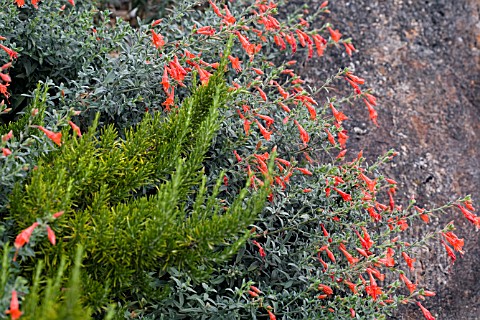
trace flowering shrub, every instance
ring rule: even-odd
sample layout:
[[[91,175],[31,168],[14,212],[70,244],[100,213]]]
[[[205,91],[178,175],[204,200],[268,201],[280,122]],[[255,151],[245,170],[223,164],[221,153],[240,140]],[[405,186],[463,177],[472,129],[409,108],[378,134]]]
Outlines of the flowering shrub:
[[[345,67],[312,89],[295,71],[295,56],[303,54],[305,59],[320,59],[325,54],[355,53],[353,42],[328,23],[318,30],[310,29],[311,20],[329,12],[327,1],[316,5],[311,16],[304,10],[288,15],[284,22],[278,15],[278,5],[272,1],[237,1],[224,5],[211,1],[177,3],[172,14],[134,29],[118,19],[112,26],[105,14],[98,15],[86,5],[63,7],[63,1],[32,1],[31,5],[18,0],[4,6],[11,22],[28,9],[27,25],[40,20],[52,26],[63,16],[82,18],[61,41],[67,48],[71,36],[81,47],[74,62],[68,52],[41,51],[37,45],[21,45],[18,55],[32,60],[36,51],[48,57],[62,56],[44,71],[28,78],[29,84],[53,78],[37,107],[42,87],[38,88],[23,117],[2,127],[2,170],[19,166],[21,145],[9,144],[15,137],[37,135],[39,141],[48,142],[51,149],[27,145],[29,166],[38,165],[31,174],[25,173],[4,183],[10,198],[4,201],[4,237],[14,240],[14,250],[4,243],[4,270],[11,260],[17,271],[4,281],[2,306],[9,306],[10,317],[17,320],[23,303],[16,302],[30,290],[24,278],[31,274],[38,259],[44,260],[48,275],[54,275],[63,256],[68,267],[75,261],[77,244],[84,246],[81,301],[100,318],[109,304],[117,304],[117,318],[170,319],[194,318],[225,319],[385,318],[402,304],[416,303],[426,319],[435,319],[420,302],[435,294],[414,280],[415,252],[433,239],[442,242],[453,265],[458,251],[462,255],[463,240],[455,235],[453,221],[442,229],[420,235],[415,242],[407,243],[402,233],[413,223],[428,223],[431,217],[455,206],[477,229],[480,225],[469,196],[430,211],[420,208],[412,197],[403,203],[396,198],[396,182],[381,174],[381,167],[397,155],[392,150],[371,164],[361,155],[348,154],[348,133],[341,124],[349,120],[344,108],[348,104],[362,105],[375,125],[380,125],[377,99],[362,79]],[[8,60],[2,76],[4,105],[9,105],[10,68],[17,66],[17,54],[4,45]],[[353,87],[349,96],[338,96],[330,89],[342,81]],[[47,35],[33,32],[14,40],[35,43]],[[17,24],[2,24],[0,35],[16,35]],[[268,197],[259,216],[259,201],[267,191]],[[98,125],[105,128],[102,134],[93,129]],[[205,121],[217,129],[206,130]],[[85,21],[97,22],[94,28]],[[25,86],[27,94],[34,87]]]

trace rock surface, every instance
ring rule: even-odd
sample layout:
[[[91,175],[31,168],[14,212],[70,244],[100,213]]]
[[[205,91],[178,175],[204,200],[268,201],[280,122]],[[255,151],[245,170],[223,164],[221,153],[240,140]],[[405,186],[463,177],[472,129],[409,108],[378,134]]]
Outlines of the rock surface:
[[[347,146],[351,157],[363,148],[366,158],[372,160],[392,148],[400,153],[392,165],[385,168],[387,176],[399,182],[398,202],[403,196],[403,203],[411,195],[415,195],[418,205],[428,208],[436,207],[463,195],[472,194],[475,207],[480,207],[480,29],[479,13],[480,4],[474,0],[420,0],[416,1],[398,0],[378,1],[374,0],[330,1],[331,15],[327,20],[353,41],[358,51],[350,59],[341,47],[325,57],[304,62],[301,73],[314,85],[341,67],[352,67],[356,75],[363,77],[369,87],[373,88],[379,101],[378,115],[379,129],[371,124],[366,107],[359,100],[352,106],[345,105],[342,111],[351,118],[345,124],[351,137]],[[437,292],[437,296],[427,300],[424,304],[438,319],[468,320],[480,319],[480,233],[454,209],[436,217],[429,226],[430,230],[454,220],[458,236],[465,239],[465,257],[459,257],[453,268],[438,240],[427,250],[421,252],[415,273],[411,278]],[[417,306],[409,306],[399,311],[395,319],[423,319]],[[427,228],[420,224],[409,227],[407,237],[412,238]],[[312,1],[308,4],[313,9],[323,1]],[[298,6],[304,1],[294,1]]]

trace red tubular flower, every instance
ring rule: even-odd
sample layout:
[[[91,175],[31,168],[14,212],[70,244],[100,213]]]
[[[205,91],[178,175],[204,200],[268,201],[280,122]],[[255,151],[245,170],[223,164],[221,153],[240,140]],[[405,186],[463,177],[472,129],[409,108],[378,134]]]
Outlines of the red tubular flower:
[[[255,87],[259,93],[261,98],[262,98],[262,100],[266,102],[267,101],[267,97],[265,93],[260,87],[257,86]]]
[[[20,318],[22,314],[22,313],[19,309],[19,304],[16,290],[12,290],[12,295],[10,303],[10,309],[4,312],[7,314],[9,314],[12,320],[16,320]]]
[[[376,99],[376,97],[368,93],[366,93],[364,94],[366,98],[369,102],[371,104],[374,106],[377,106]]]
[[[388,267],[394,267],[395,263],[393,256],[395,252],[394,251],[392,248],[388,248],[385,254],[385,258],[382,258],[378,260],[379,263],[384,265]]]
[[[356,52],[355,46],[354,48],[353,44],[344,42],[343,44],[344,44],[346,51],[346,52],[350,57],[355,50]]]
[[[0,78],[3,82],[8,83],[12,81],[10,76],[9,75],[4,73],[0,73]]]
[[[151,27],[154,27],[158,25],[162,22],[163,19],[158,19],[154,21],[153,21],[151,25]]]
[[[266,122],[266,127],[268,128],[274,123],[274,119],[270,117],[265,115],[257,114],[257,116]]]
[[[340,152],[339,153],[336,157],[336,159],[339,159],[344,157],[348,149],[345,149]]]
[[[309,142],[310,138],[308,134],[304,128],[299,124],[297,120],[294,120],[294,122],[299,130],[301,139],[305,145]]]
[[[359,259],[352,256],[346,249],[345,245],[342,242],[339,246],[339,250],[344,254],[347,259],[347,260],[349,263],[349,264],[353,265],[359,262]]]
[[[259,296],[256,292],[250,291],[247,292],[249,293],[251,297],[258,297]]]
[[[366,82],[365,81],[364,79],[354,75],[349,71],[348,70],[345,74],[350,80],[357,84],[362,85]]]
[[[426,320],[436,320],[436,318],[432,316],[430,312],[424,307],[422,306],[420,302],[417,302],[417,305],[420,307],[423,314]]]
[[[284,41],[282,36],[278,35],[275,35],[274,37],[274,41],[276,45],[280,47],[280,50],[286,50],[286,45],[285,41]]]
[[[12,154],[11,150],[7,148],[2,148],[2,153],[4,157],[6,157]]]
[[[344,201],[350,201],[348,202],[352,201],[351,195],[348,194],[342,191],[335,187],[332,188],[342,197]]]
[[[198,72],[200,80],[202,84],[203,85],[207,85],[210,77],[213,75],[207,71],[204,69],[203,69],[197,65],[195,66]]]
[[[51,227],[47,225],[46,227],[47,231],[47,234],[48,238],[52,245],[55,245],[56,243],[56,239],[54,231],[50,228]]]
[[[289,95],[277,82],[274,82],[275,86],[276,84],[277,89],[282,97],[284,99],[288,99]],[[288,111],[286,112],[291,112],[289,111]]]
[[[215,3],[210,0],[209,1],[209,2],[213,10],[218,17],[222,18],[223,16],[219,9],[216,5]]]
[[[375,192],[376,180],[372,180],[367,177],[366,175],[361,172],[360,174],[360,178],[367,184],[367,188],[371,191],[369,192]]]
[[[406,252],[402,252],[402,255],[404,259],[411,271],[415,270],[414,269],[413,263],[417,260],[414,258],[409,257],[407,253]]]
[[[326,251],[327,255],[332,262],[335,263],[336,263],[336,260],[334,254],[329,250],[327,246],[324,246],[319,249],[321,251]]]
[[[399,277],[405,284],[409,290],[411,295],[412,294],[416,289],[416,285],[411,282],[402,272],[401,274],[400,272]]]
[[[454,249],[462,254],[464,254],[464,252],[462,249],[464,245],[464,241],[463,239],[459,239],[453,232],[444,232],[446,233],[442,233],[442,234],[447,240]]]
[[[56,219],[57,218],[58,218],[65,213],[63,212],[65,211],[60,211],[56,213],[51,216]]]
[[[356,284],[353,283],[347,280],[344,280],[344,283],[347,284],[347,285],[354,295],[355,294],[357,293]]]
[[[210,26],[205,26],[196,30],[196,33],[199,34],[210,36],[213,36],[215,33],[216,32],[214,28]]]
[[[1,44],[0,45],[0,49],[2,49],[9,55],[11,59],[17,59],[18,57],[18,53],[15,51]],[[17,0],[20,1],[25,1],[23,0]]]
[[[480,218],[468,210],[464,207],[458,204],[456,206],[460,209],[465,218],[475,225],[477,229],[480,228]]]
[[[246,136],[250,135],[249,134],[251,122],[245,118],[244,121],[243,125]]]
[[[271,132],[267,131],[258,120],[255,119],[255,120],[260,131],[264,138],[268,141],[270,140]]]
[[[82,134],[79,127],[74,123],[72,121],[68,121],[69,124],[73,130],[77,135],[78,137],[82,137]]]
[[[233,16],[226,5],[224,5],[224,9],[226,13],[225,14],[222,21],[226,23],[224,24],[230,25],[235,23],[236,21],[235,17]]]
[[[164,72],[162,77],[162,81],[161,83],[163,87],[165,93],[168,93],[168,89],[170,88],[170,84],[168,74],[168,69],[169,69],[167,65],[165,65],[164,68]]]
[[[14,243],[14,245],[17,250],[24,246],[25,244],[29,242],[31,236],[34,230],[38,225],[38,223],[36,222],[29,227],[20,232],[20,234],[18,234]]]
[[[343,121],[349,119],[343,113],[338,111],[333,105],[334,104],[330,103],[330,107],[332,111],[333,115],[338,123],[341,124],[342,122]]]
[[[297,45],[296,40],[293,34],[291,32],[289,35],[285,35],[285,39],[289,45],[290,45],[292,49],[292,53],[295,53],[297,50]]]
[[[472,200],[471,199],[469,200],[465,200],[464,203],[465,206],[468,210],[475,211],[475,209],[472,204]]]
[[[237,73],[241,71],[242,69],[241,65],[240,64],[242,63],[237,56],[237,58],[236,58],[230,55],[229,54],[228,58],[231,62],[233,69],[236,70]]]
[[[266,254],[262,246],[255,240],[253,240],[252,243],[258,247],[260,256],[263,258],[267,257],[266,256]]]
[[[328,140],[332,146],[335,146],[336,144],[335,140],[333,136],[328,129],[325,129],[325,130],[327,134]]]
[[[340,30],[334,30],[330,27],[327,27],[327,29],[329,32],[331,37],[334,42],[338,43],[338,42],[342,36],[342,34],[338,31]]]
[[[311,176],[314,174],[307,169],[305,168],[294,168],[294,169],[299,171],[305,175],[309,175]]]
[[[260,294],[262,294],[262,291],[256,287],[252,285],[251,284],[250,289],[254,292]]]
[[[325,48],[326,48],[327,40],[322,37],[321,35],[317,34],[316,34],[312,36],[315,44],[317,53],[319,57],[323,56]]]
[[[62,142],[61,141],[62,137],[62,133],[60,132],[56,133],[46,129],[44,127],[40,126],[34,126],[46,134],[46,136],[56,144],[59,146],[61,146]]]
[[[355,318],[356,314],[354,309],[352,308],[350,308],[350,310],[351,318]]]
[[[25,5],[25,0],[14,0],[18,7],[23,7],[21,6]]]
[[[318,290],[320,290],[324,292],[325,294],[329,295],[333,295],[333,292],[332,288],[328,286],[323,284],[319,284],[318,286]]]
[[[346,133],[346,130],[345,130],[338,132],[338,141],[342,149],[346,147],[346,143],[349,137]]]
[[[363,232],[363,241],[361,241],[362,245],[367,251],[370,249],[374,242],[371,239],[368,233],[366,228],[362,226],[361,228]]]
[[[235,33],[237,36],[243,48],[249,56],[252,56],[255,52],[255,46],[248,41],[247,38],[242,35],[239,31],[235,31]]]
[[[310,118],[311,120],[315,120],[317,116],[317,114],[315,108],[309,103],[305,101],[304,102],[305,107],[306,105],[308,112],[309,110]]]
[[[269,314],[269,319],[272,320],[276,320],[276,316],[269,310],[267,310],[268,316]]]
[[[370,118],[374,124],[378,127],[379,126],[377,120],[378,115],[376,111],[370,103],[365,99],[364,100],[364,101],[369,111]]]
[[[383,274],[378,270],[374,268],[366,268],[366,272],[373,274],[378,279],[381,281],[384,281],[385,277],[385,275]]]
[[[161,49],[165,44],[165,43],[164,39],[162,35],[158,34],[152,29],[150,31],[152,34],[152,41],[154,45],[157,49]]]
[[[381,288],[377,286],[376,282],[371,272],[369,272],[370,281],[370,285],[365,287],[365,289],[368,295],[369,295],[372,297],[374,301],[377,299],[378,295],[382,294]]]
[[[291,166],[291,162],[281,158],[276,158],[275,160],[283,164],[288,167],[290,167]]]

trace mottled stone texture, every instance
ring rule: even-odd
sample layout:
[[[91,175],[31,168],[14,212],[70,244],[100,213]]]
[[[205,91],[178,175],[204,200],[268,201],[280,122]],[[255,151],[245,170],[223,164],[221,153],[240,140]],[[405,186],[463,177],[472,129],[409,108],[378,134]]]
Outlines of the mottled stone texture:
[[[379,129],[372,125],[368,118],[368,112],[363,103],[356,102],[354,106],[344,105],[342,111],[352,119],[345,122],[351,138],[347,146],[351,158],[360,148],[372,160],[392,147],[401,154],[386,170],[389,177],[398,181],[400,188],[397,199],[403,198],[404,204],[410,195],[415,194],[419,205],[429,208],[441,205],[462,195],[472,194],[475,206],[480,207],[480,42],[479,2],[472,0],[427,0],[407,1],[396,0],[378,1],[359,0],[351,1],[330,1],[331,16],[326,18],[347,37],[351,37],[358,51],[351,59],[341,50],[332,49],[328,56],[304,62],[301,73],[314,85],[339,68],[347,66],[354,68],[356,74],[366,79],[366,84],[374,89],[379,101],[378,115]],[[452,268],[443,248],[437,241],[430,249],[421,252],[415,273],[409,276],[437,292],[437,296],[427,300],[424,304],[439,319],[463,320],[480,318],[480,234],[454,209],[435,218],[429,227],[442,226],[455,218],[458,236],[465,239],[465,254]],[[423,319],[416,306],[402,309],[396,319]],[[419,223],[406,230],[406,238],[411,239],[425,231],[425,226]],[[312,9],[322,1],[309,1]],[[346,86],[338,90],[352,90]],[[297,6],[303,1],[293,1]]]

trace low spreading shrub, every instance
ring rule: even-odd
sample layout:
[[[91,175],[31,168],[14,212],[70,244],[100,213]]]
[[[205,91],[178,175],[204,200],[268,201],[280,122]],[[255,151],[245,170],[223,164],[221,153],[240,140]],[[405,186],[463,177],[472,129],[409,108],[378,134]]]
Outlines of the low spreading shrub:
[[[348,133],[341,124],[349,120],[344,108],[349,104],[364,105],[374,125],[378,125],[377,100],[371,89],[365,89],[365,81],[346,67],[311,89],[296,71],[292,54],[303,54],[305,59],[321,59],[325,53],[353,55],[353,42],[327,23],[316,31],[310,28],[311,21],[329,13],[327,1],[289,14],[282,21],[274,1],[238,1],[223,5],[210,1],[173,3],[171,14],[135,28],[96,10],[88,0],[78,6],[72,1],[23,2],[18,0],[3,4],[1,31],[6,63],[2,68],[2,113],[2,154],[0,158],[3,265],[1,306],[16,320],[20,312],[33,319],[59,318],[70,309],[72,319],[91,318],[89,313],[75,313],[83,306],[95,318],[194,319],[248,319],[387,318],[400,304],[417,303],[427,319],[434,319],[420,302],[434,293],[413,280],[417,250],[434,239],[442,241],[453,264],[456,250],[462,254],[463,240],[454,235],[454,222],[408,242],[403,233],[412,223],[428,223],[431,217],[455,206],[478,228],[480,223],[468,196],[429,211],[417,206],[413,197],[404,203],[396,197],[397,183],[382,174],[382,166],[397,155],[393,150],[373,162],[347,152]],[[343,81],[352,87],[351,95],[341,96],[331,89]],[[77,288],[62,293],[59,289],[71,268],[70,288]],[[42,285],[39,269],[52,279]]]

